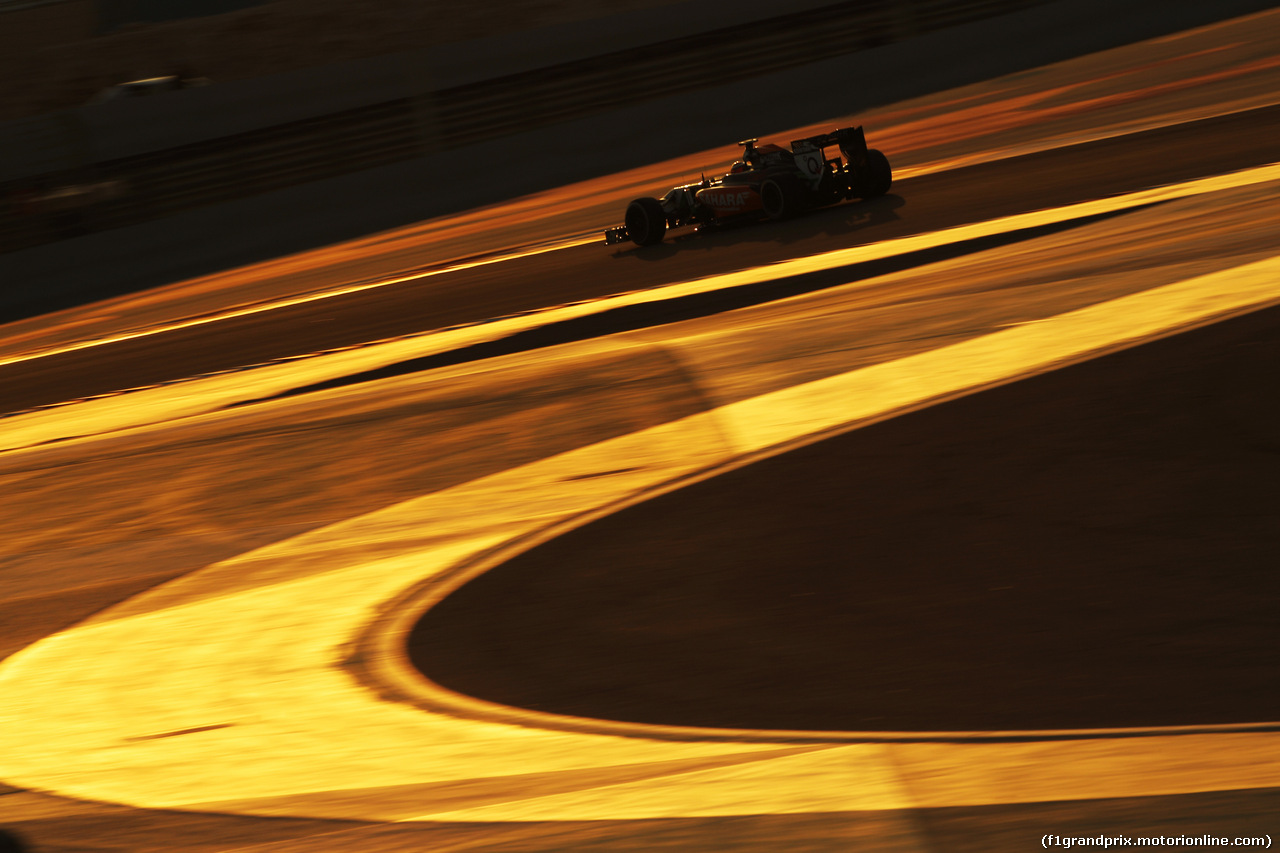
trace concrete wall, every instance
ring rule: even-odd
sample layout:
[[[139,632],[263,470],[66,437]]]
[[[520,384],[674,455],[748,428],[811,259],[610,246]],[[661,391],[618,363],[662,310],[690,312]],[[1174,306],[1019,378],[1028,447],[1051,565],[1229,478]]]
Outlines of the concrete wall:
[[[33,3],[28,0],[0,0],[0,52],[11,54],[21,53],[32,44],[45,45],[69,43],[81,41],[91,36],[96,25],[96,0],[63,0]]]
[[[659,10],[643,10],[601,19],[569,23],[422,50],[356,60],[215,85],[79,107],[44,116],[0,123],[0,183],[47,172],[51,149],[62,169],[220,138],[360,107],[528,72],[612,52],[678,39],[736,24],[768,20],[780,13],[775,0],[687,0]],[[74,9],[92,9],[92,0],[74,0],[30,11],[68,16]],[[788,14],[830,6],[833,0],[793,0],[785,6]]]
[[[98,31],[105,32],[127,24],[143,22],[158,22],[221,14],[265,3],[270,0],[97,0],[98,12]]]
[[[183,212],[160,221],[100,233],[0,256],[3,307],[11,316],[136,289],[362,234],[713,146],[875,106],[1252,11],[1272,5],[1258,0],[1222,0],[1211,9],[1191,0],[1060,0],[1023,12],[928,34],[908,41],[754,79],[649,102],[474,146],[461,154],[470,160],[501,160],[514,149],[539,166],[478,183],[474,175],[441,181],[461,152],[429,156],[228,203]],[[564,147],[564,138],[592,138],[592,157],[584,160],[580,146]],[[815,78],[850,81],[848,87],[816,90],[809,83]],[[787,93],[761,104],[760,91]]]

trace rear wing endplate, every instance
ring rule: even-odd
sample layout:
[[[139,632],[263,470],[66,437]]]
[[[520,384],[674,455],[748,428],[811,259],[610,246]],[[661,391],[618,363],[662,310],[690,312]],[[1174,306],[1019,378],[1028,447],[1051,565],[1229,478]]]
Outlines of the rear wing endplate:
[[[832,132],[817,135],[798,140],[792,141],[792,150],[796,152],[826,148],[832,145],[837,145],[846,159],[852,161],[860,160],[867,150],[864,132],[861,126],[838,129]]]

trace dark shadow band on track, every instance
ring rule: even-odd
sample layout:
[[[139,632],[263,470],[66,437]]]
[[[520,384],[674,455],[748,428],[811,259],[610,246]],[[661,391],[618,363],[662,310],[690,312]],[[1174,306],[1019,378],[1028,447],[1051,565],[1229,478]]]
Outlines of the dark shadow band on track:
[[[409,636],[409,655],[426,677],[448,689],[498,704],[578,717],[663,725],[810,731],[997,731],[1240,724],[1280,719],[1280,691],[1271,675],[1280,663],[1280,627],[1271,610],[1279,597],[1280,427],[1280,330],[1278,306],[846,433],[638,504],[543,544],[474,579],[431,609]]]
[[[1255,167],[1275,161],[1280,107],[1266,107],[908,178],[896,183],[894,190],[911,203],[896,217],[891,198],[877,205],[843,204],[765,227],[734,229],[652,251],[635,249],[607,254],[599,244],[531,256],[507,264],[456,271],[428,286],[413,278],[414,269],[399,270],[409,278],[397,284],[273,310],[0,366],[0,416],[213,373],[241,370],[297,357],[360,346],[376,341],[486,323],[499,318],[655,287],[676,280],[691,280],[838,248],[903,237]],[[662,261],[679,259],[679,271]],[[869,217],[858,211],[890,215]]]
[[[1096,223],[1162,204],[1156,202],[1116,211],[1100,213],[1056,223],[1033,226],[825,270],[782,277],[773,280],[608,309],[590,315],[547,324],[495,340],[401,362],[284,391],[274,395],[238,402],[226,408],[231,408],[436,369],[699,318],[776,301],[1010,245]],[[869,204],[890,206],[901,201],[892,196]]]

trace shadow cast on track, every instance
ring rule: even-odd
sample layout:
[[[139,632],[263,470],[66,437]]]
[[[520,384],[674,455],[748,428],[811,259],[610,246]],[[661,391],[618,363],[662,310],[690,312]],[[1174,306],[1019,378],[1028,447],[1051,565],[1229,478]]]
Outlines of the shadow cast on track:
[[[821,234],[831,238],[848,238],[865,229],[900,220],[897,210],[906,204],[906,200],[894,193],[876,199],[811,210],[782,222],[764,223],[748,221],[724,224],[712,229],[699,230],[687,229],[669,235],[664,242],[652,246],[619,248],[612,256],[616,261],[637,260],[647,262],[663,262],[682,257],[691,252],[704,252],[751,244],[767,243],[786,246]]]
[[[271,396],[235,403],[234,407],[445,367],[710,316],[737,309],[746,308],[1014,244],[1088,225],[1145,208],[1137,207],[1125,211],[1096,214],[1062,222],[1024,228],[831,269],[780,277],[772,280],[603,310],[590,315],[551,323],[498,339],[428,356],[409,359],[386,366],[295,388]]]

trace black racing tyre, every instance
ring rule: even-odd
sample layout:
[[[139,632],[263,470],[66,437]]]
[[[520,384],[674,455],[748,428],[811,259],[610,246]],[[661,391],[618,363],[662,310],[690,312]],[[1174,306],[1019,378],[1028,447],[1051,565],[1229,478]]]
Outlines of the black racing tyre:
[[[23,840],[14,832],[0,828],[0,853],[22,853],[29,849]]]
[[[800,213],[808,206],[805,188],[797,180],[785,175],[765,180],[761,185],[760,194],[764,213],[771,220],[775,221],[785,219]]]
[[[864,198],[874,198],[886,195],[892,183],[892,172],[890,164],[887,158],[881,151],[874,149],[868,149],[866,153],[865,167],[860,182],[860,195]]]
[[[653,245],[662,241],[667,227],[665,213],[660,202],[653,198],[637,198],[628,205],[625,216],[625,223],[628,235],[637,246]]]

